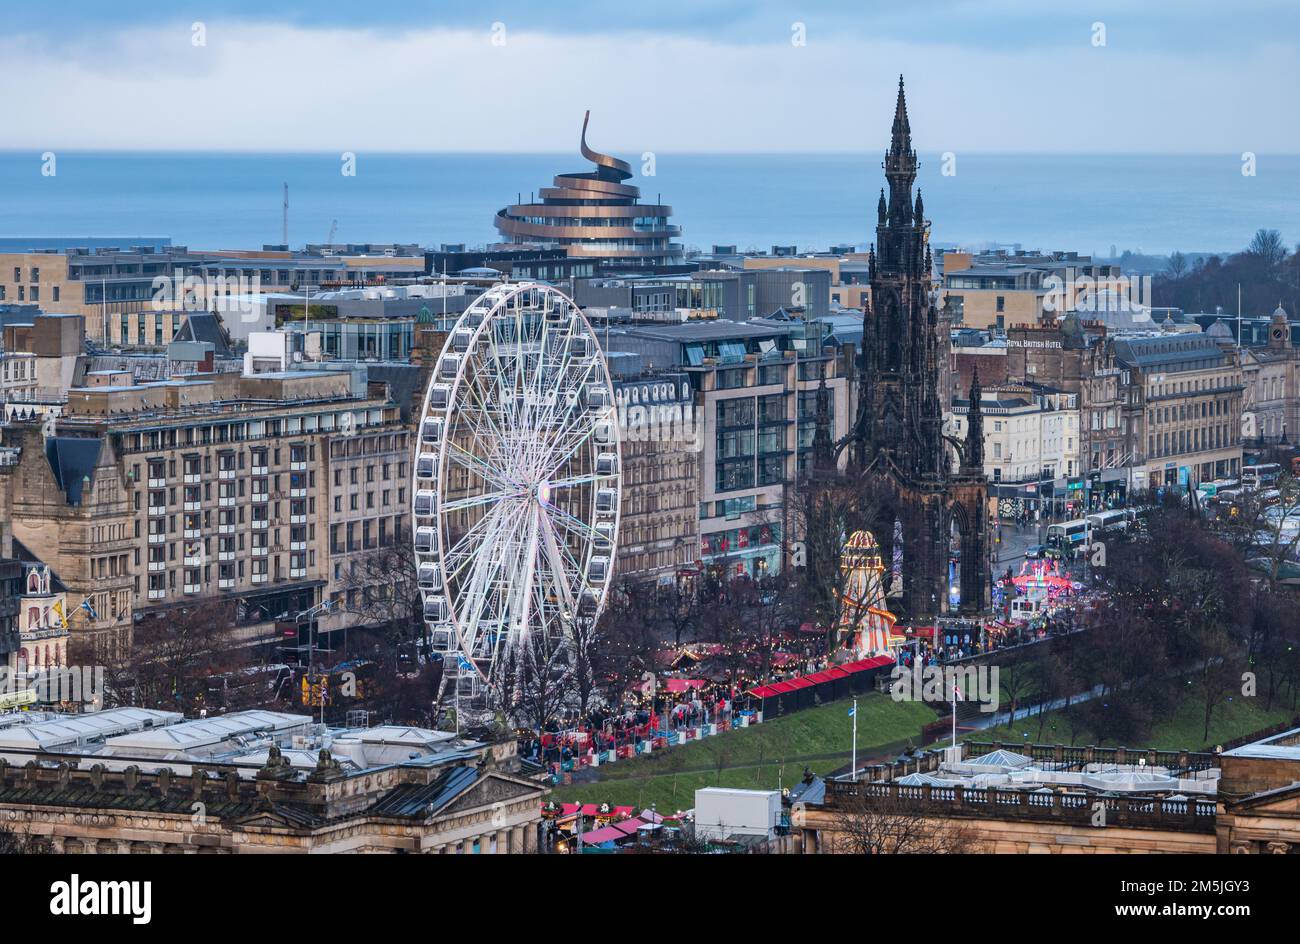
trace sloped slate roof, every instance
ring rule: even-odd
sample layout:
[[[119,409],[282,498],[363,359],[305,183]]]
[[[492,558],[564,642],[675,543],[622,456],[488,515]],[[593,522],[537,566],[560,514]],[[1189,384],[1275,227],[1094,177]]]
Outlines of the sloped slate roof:
[[[75,780],[68,785],[32,784],[10,772],[11,783],[0,787],[0,803],[19,806],[34,805],[107,810],[191,814],[194,798],[188,791],[171,791],[165,797],[152,789],[143,787],[130,793],[96,790],[93,785],[83,780]],[[309,811],[287,804],[267,804],[242,800],[230,801],[210,793],[204,795],[208,816],[226,820],[248,817],[259,812],[273,812],[292,821],[305,823],[320,819]]]
[[[441,809],[478,783],[480,772],[478,766],[456,765],[445,770],[429,784],[404,784],[396,787],[373,805],[369,812],[376,815],[423,817],[431,810],[435,811]]]
[[[215,357],[228,356],[231,352],[228,335],[219,317],[207,312],[193,312],[188,315],[174,334],[173,340],[178,341],[207,342],[212,343]]]
[[[102,442],[97,438],[81,437],[61,437],[55,436],[46,440],[46,455],[57,484],[67,497],[68,505],[80,505],[83,486],[86,477],[93,477]]]

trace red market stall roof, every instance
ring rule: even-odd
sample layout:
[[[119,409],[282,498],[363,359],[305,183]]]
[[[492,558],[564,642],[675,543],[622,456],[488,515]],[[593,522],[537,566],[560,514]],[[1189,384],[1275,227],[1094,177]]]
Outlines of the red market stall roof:
[[[888,665],[893,664],[895,660],[891,656],[882,655],[844,664],[839,667],[849,674],[882,667]]]
[[[638,818],[625,820],[582,834],[582,842],[594,845],[611,841],[616,841],[635,834],[640,827],[646,824],[644,820]]]
[[[816,684],[820,684],[842,678],[846,677],[850,674],[839,666],[836,666],[808,675],[807,678]]]
[[[894,661],[892,657],[882,655],[836,666],[808,675],[760,686],[750,690],[747,694],[763,699],[810,687],[860,672],[891,665]]]

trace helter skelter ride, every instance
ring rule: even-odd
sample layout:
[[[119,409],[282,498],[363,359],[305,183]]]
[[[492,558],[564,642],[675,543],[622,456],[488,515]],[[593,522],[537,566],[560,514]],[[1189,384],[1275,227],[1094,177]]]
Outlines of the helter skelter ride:
[[[508,710],[525,675],[553,671],[580,627],[599,616],[610,581],[619,525],[621,467],[613,388],[597,337],[577,306],[565,294],[547,285],[524,283],[496,285],[473,303],[452,327],[436,364],[424,399],[413,482],[414,546],[424,617],[433,651],[444,653],[444,677],[463,707]]]
[[[893,633],[897,617],[888,610],[886,600],[886,572],[878,545],[871,531],[860,530],[853,533],[843,546],[841,553],[842,586],[839,625],[840,642],[850,650],[854,658],[891,654],[903,641],[902,635]]]

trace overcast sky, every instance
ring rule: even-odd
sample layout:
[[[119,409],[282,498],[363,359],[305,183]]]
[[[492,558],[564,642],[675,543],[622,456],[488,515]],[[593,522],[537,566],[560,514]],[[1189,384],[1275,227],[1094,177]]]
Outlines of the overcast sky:
[[[804,3],[769,0],[445,0],[429,3],[363,3],[356,0],[218,0],[118,3],[101,0],[64,0],[41,4],[6,4],[0,15],[0,86],[5,104],[0,149],[203,149],[338,151],[573,151],[584,108],[593,110],[592,146],[635,158],[644,151],[878,151],[887,135],[897,75],[905,72],[916,146],[923,151],[1300,153],[1300,5],[1292,0],[896,0],[810,0]],[[206,45],[194,45],[194,23],[203,24]]]

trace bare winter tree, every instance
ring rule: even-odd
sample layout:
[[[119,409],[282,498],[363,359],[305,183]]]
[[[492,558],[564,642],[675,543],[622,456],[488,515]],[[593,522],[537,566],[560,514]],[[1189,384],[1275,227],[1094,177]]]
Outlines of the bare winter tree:
[[[437,722],[438,700],[444,668],[442,662],[430,662],[406,672],[396,671],[393,659],[381,664],[362,705],[376,717],[394,723],[431,727]],[[444,695],[443,702],[448,701],[450,696]]]
[[[681,646],[684,635],[694,632],[699,622],[700,610],[698,596],[698,582],[693,579],[677,579],[670,584],[656,586],[655,591],[655,613],[672,630],[674,646]]]
[[[627,694],[642,681],[643,677],[656,669],[654,658],[661,645],[659,635],[658,588],[651,584],[620,580],[611,588],[599,621],[588,629],[585,625],[575,635],[575,685],[579,704],[584,711],[593,708],[592,697],[595,693],[610,707],[618,707]]]
[[[1287,256],[1287,248],[1278,230],[1261,228],[1256,232],[1246,250],[1247,254],[1257,258],[1266,265],[1271,267],[1279,265]]]
[[[727,669],[730,690],[736,690],[746,663],[748,648],[754,637],[755,629],[754,617],[761,607],[760,591],[756,582],[748,577],[737,577],[721,582],[711,582],[705,594],[701,626],[703,638],[719,645],[720,651],[715,658]]]
[[[1283,564],[1293,559],[1300,544],[1300,480],[1287,474],[1280,477],[1274,489],[1278,494],[1266,499],[1262,491],[1243,491],[1226,512],[1221,513],[1216,522],[1219,532],[1254,563],[1257,569],[1265,575],[1270,592],[1277,592]]]
[[[786,573],[760,579],[757,586],[758,594],[757,605],[752,609],[750,638],[748,646],[755,658],[757,675],[760,680],[769,679],[773,669],[772,661],[773,653],[780,643],[783,630],[797,622],[802,611],[802,586]]]
[[[340,585],[343,590],[344,609],[355,616],[359,624],[384,628],[389,633],[393,642],[399,643],[411,640],[423,632],[423,623],[420,618],[421,598],[417,583],[417,569],[413,547],[408,541],[397,541],[384,547],[377,548],[352,558],[344,571]]]
[[[1170,277],[1175,280],[1181,278],[1183,274],[1187,271],[1188,265],[1186,256],[1180,251],[1174,251],[1168,258],[1167,271]]]
[[[857,530],[871,530],[878,515],[880,502],[857,481],[845,478],[811,479],[804,483],[793,505],[791,527],[803,540],[806,553],[805,565],[799,572],[807,612],[827,631],[828,647],[833,648],[839,636],[838,628],[855,631],[866,614],[865,608],[851,606],[851,613],[845,613],[846,576],[841,564],[845,541]]]
[[[499,663],[500,683],[497,687],[500,704],[495,706],[507,718],[516,719],[532,730],[541,730],[561,716],[565,708],[573,704],[574,677],[575,673],[572,646],[545,639],[543,633],[533,633],[513,647],[504,647]]]
[[[223,602],[173,609],[135,624],[130,647],[96,647],[92,641],[78,645],[69,656],[72,664],[103,665],[108,693],[106,703],[186,711],[205,706],[209,678],[253,666],[259,661],[253,648],[241,644],[233,603]]]
[[[982,845],[971,828],[959,820],[942,815],[890,792],[872,795],[865,789],[850,795],[837,797],[834,824],[828,831],[830,851],[840,854],[874,855],[889,854],[943,854],[980,852]]]
[[[44,855],[52,852],[52,847],[47,839],[24,832],[16,832],[0,824],[0,855]]]

